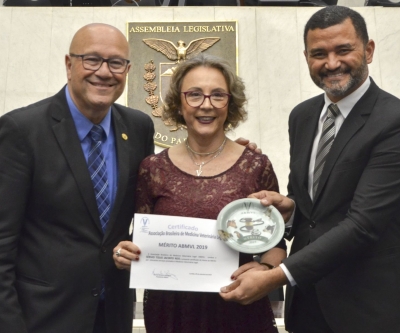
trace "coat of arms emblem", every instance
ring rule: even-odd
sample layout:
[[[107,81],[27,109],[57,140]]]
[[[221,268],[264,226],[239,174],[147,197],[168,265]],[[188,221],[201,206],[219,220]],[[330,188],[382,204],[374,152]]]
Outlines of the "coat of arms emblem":
[[[132,67],[128,80],[128,106],[141,110],[149,114],[153,119],[156,131],[155,142],[158,146],[168,147],[181,142],[186,136],[186,129],[182,126],[178,126],[169,119],[165,118],[163,112],[163,100],[168,90],[171,75],[178,63],[191,58],[202,52],[207,52],[225,58],[236,68],[236,39],[236,22],[212,22],[168,23],[164,23],[128,23],[128,30],[132,56]],[[162,36],[166,38],[157,38]]]

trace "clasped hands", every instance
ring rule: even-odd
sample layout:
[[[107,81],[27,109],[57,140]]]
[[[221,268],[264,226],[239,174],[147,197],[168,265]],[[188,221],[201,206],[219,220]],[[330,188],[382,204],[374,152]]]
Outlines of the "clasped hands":
[[[284,285],[288,282],[287,278],[282,269],[278,267],[270,270],[254,262],[250,262],[240,267],[233,273],[231,279],[235,281],[227,286],[221,288],[220,296],[227,301],[233,301],[242,304],[250,304],[264,297],[274,290]],[[266,206],[273,205],[281,214],[285,222],[289,221],[294,209],[294,202],[290,199],[276,192],[268,191],[261,191],[256,193],[251,194],[249,198],[259,199],[262,204]]]
[[[255,262],[250,262],[240,267],[232,274],[231,279],[234,281],[229,285],[221,288],[220,296],[227,301],[233,301],[242,304],[250,304],[264,297],[273,290],[282,286],[288,282],[286,276],[280,267],[270,269]],[[278,193],[270,191],[261,191],[248,196],[251,198],[259,199],[262,204],[266,206],[272,205],[276,207],[282,215],[285,221],[289,220],[294,210],[294,204],[292,200]],[[129,241],[122,241],[115,247],[113,256],[115,264],[118,269],[123,269],[130,270],[131,265],[131,261],[138,261],[141,252],[137,245]],[[119,256],[115,255],[119,250]]]

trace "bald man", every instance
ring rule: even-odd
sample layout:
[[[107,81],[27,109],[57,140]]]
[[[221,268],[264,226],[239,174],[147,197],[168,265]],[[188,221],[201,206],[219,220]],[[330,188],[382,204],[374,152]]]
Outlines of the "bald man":
[[[135,204],[134,197],[138,167],[143,158],[154,152],[152,120],[143,113],[114,103],[123,91],[130,66],[128,44],[123,34],[114,27],[102,24],[91,24],[80,29],[73,38],[69,52],[65,57],[68,84],[56,95],[26,107],[8,113],[0,118],[0,332],[9,333],[132,333],[133,295],[128,289],[129,273],[114,266],[112,249],[122,240],[129,238],[128,231]]]

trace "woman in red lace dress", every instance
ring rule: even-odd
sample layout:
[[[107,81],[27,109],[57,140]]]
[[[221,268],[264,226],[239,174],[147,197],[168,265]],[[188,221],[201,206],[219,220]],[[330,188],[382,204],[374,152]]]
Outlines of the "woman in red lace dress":
[[[144,160],[140,168],[137,195],[137,212],[142,213],[215,219],[223,208],[233,200],[244,198],[250,194],[262,190],[278,191],[278,183],[271,164],[267,156],[256,153],[228,139],[225,134],[229,129],[234,128],[246,117],[244,86],[241,79],[237,77],[227,63],[221,59],[205,55],[201,55],[182,63],[177,67],[172,77],[170,90],[166,98],[166,115],[177,123],[187,126],[188,136],[186,142],[165,150]],[[146,290],[144,298],[144,319],[147,333],[233,333],[254,332],[277,333],[274,317],[267,297],[249,305],[224,302],[218,293],[209,293],[155,290]],[[130,260],[138,260],[140,251],[134,243],[124,241],[116,247],[122,248],[120,257],[113,256],[119,268],[130,269]],[[261,256],[261,261],[277,266],[286,255],[284,240],[279,245]],[[253,261],[253,255],[240,253],[240,265]],[[254,262],[254,267],[260,269],[269,269],[265,266]]]

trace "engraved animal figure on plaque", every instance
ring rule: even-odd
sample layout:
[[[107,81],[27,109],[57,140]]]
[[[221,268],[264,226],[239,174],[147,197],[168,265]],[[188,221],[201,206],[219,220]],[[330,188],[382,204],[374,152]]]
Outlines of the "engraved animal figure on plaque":
[[[143,39],[143,42],[150,47],[163,54],[169,59],[178,63],[187,59],[189,59],[206,50],[221,39],[218,37],[206,37],[197,39],[191,41],[187,47],[185,42],[182,40],[177,41],[177,46],[172,42],[168,40],[153,38]]]

